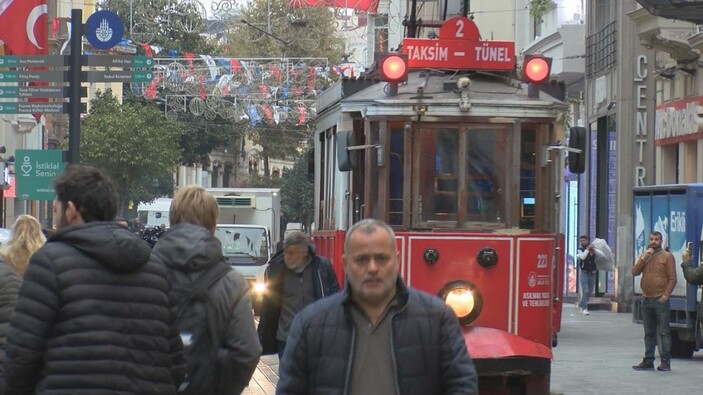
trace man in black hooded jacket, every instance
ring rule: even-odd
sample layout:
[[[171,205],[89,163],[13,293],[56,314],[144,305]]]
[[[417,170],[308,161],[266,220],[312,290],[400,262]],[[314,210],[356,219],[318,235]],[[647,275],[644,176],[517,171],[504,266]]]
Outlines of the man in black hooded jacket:
[[[149,261],[150,249],[145,242],[125,228],[113,222],[117,209],[118,198],[114,185],[106,175],[93,167],[72,165],[55,179],[54,221],[58,230],[31,258],[21,288],[7,338],[5,366],[7,393],[15,395],[44,394],[174,394],[183,377],[184,370],[181,340],[178,333],[175,312],[170,302],[166,267]]]

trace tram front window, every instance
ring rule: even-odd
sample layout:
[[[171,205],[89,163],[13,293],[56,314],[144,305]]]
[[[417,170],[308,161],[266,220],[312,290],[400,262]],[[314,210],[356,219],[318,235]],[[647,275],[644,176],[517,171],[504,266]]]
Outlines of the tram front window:
[[[502,183],[504,171],[504,166],[499,158],[505,158],[505,154],[499,155],[500,147],[505,147],[505,134],[494,130],[477,130],[468,132],[467,141],[467,198],[467,217],[468,221],[491,222],[502,222],[504,217],[502,203]]]
[[[440,217],[449,217],[454,220],[457,213],[458,171],[458,164],[457,160],[458,152],[458,134],[456,129],[439,129],[437,132],[434,169],[435,167],[435,191],[434,212],[438,220]]]
[[[416,157],[420,159],[417,168],[418,180],[416,192],[419,198],[419,221],[421,225],[433,227],[472,227],[471,224],[484,223],[493,224],[502,223],[504,218],[503,189],[506,156],[504,151],[506,134],[505,129],[438,128],[437,129],[421,128],[415,147]]]

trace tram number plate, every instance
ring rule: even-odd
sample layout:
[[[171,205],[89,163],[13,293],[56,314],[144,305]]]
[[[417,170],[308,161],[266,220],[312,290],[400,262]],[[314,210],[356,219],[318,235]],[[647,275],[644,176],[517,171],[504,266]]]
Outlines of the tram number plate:
[[[537,267],[538,269],[547,268],[548,266],[547,254],[538,254],[537,257]]]

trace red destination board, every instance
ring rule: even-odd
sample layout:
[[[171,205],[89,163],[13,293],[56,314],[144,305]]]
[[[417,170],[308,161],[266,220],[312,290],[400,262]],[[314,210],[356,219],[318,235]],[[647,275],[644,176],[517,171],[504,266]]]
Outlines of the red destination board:
[[[402,51],[408,55],[408,68],[431,68],[475,70],[509,71],[515,69],[514,42],[506,41],[480,41],[477,27],[470,19],[463,17],[455,17],[445,22],[440,29],[440,34],[438,39],[407,38],[403,40]]]

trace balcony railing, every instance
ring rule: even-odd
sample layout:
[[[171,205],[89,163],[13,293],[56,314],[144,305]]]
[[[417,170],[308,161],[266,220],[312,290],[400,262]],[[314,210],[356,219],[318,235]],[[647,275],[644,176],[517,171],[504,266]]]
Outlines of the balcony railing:
[[[594,76],[616,65],[616,29],[615,20],[604,27],[603,29],[588,37],[586,41],[586,51],[587,55],[586,62],[586,72],[588,77]]]

